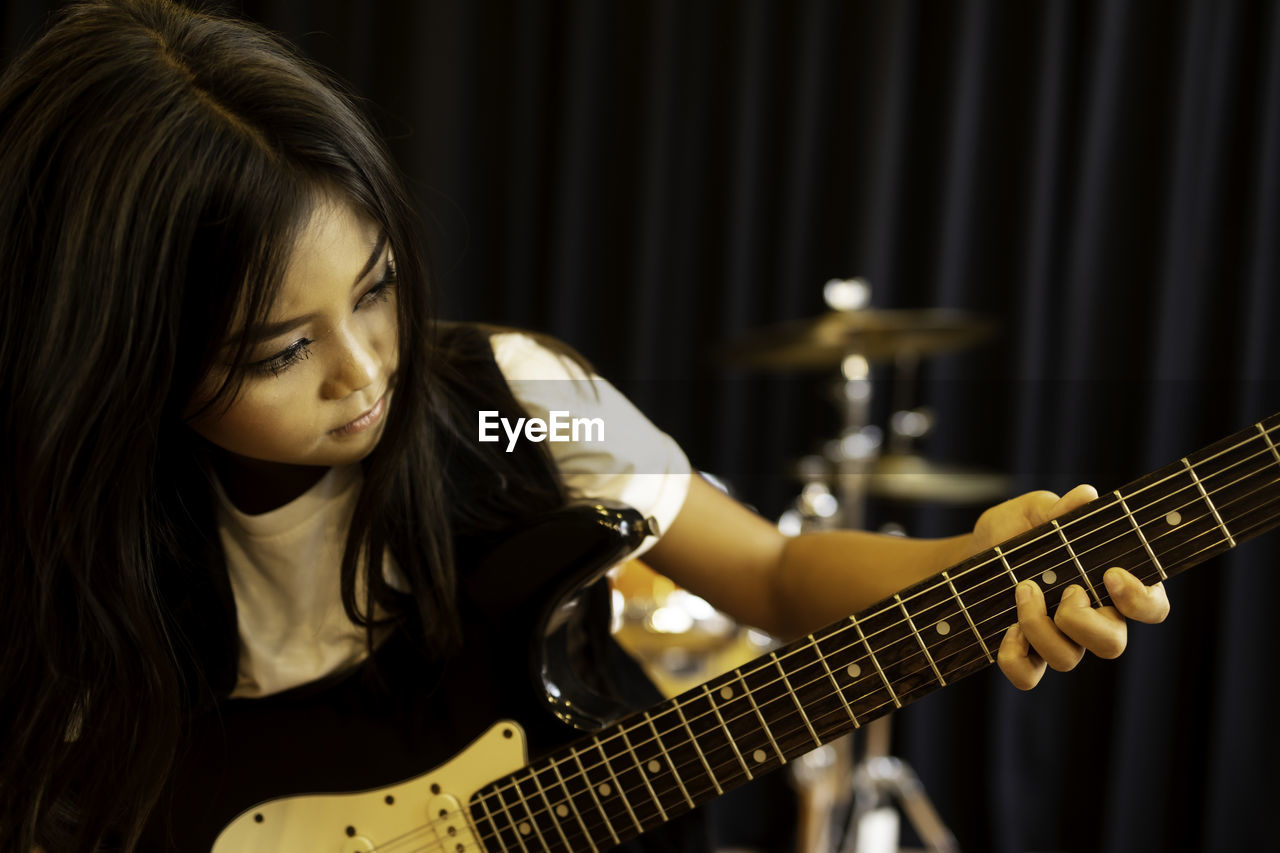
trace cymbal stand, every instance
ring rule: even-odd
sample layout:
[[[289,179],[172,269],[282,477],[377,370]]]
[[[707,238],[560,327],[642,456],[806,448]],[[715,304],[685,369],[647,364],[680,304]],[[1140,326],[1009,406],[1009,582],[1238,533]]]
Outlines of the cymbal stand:
[[[870,367],[866,357],[853,352],[844,358],[841,367],[843,381],[836,384],[836,398],[843,415],[843,426],[838,441],[828,445],[827,451],[836,471],[840,524],[847,529],[861,529],[865,527],[867,483],[880,452],[882,438],[881,429],[869,423],[872,392]]]
[[[939,853],[959,853],[958,844],[934,807],[918,777],[907,762],[889,755],[890,717],[881,717],[867,724],[864,755],[854,766],[852,776],[854,807],[840,853],[896,853],[899,849],[899,808],[927,849]]]

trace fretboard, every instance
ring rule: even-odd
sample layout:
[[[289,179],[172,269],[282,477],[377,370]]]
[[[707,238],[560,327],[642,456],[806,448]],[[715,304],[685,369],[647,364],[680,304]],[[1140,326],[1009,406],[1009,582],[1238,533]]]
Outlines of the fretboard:
[[[911,587],[862,611],[544,758],[479,790],[468,804],[480,838],[489,851],[606,850],[856,728],[993,663],[1003,633],[1016,622],[1013,587],[1027,578],[1039,584],[1052,610],[1069,584],[1081,585],[1098,607],[1109,602],[1102,576],[1107,568],[1120,565],[1149,583],[1168,578],[1280,523],[1280,418],[1277,414]]]

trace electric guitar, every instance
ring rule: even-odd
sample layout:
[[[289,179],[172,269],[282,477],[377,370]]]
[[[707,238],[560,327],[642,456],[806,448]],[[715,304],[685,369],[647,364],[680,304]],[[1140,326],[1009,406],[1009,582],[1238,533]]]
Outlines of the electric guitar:
[[[1066,585],[1080,583],[1099,607],[1109,600],[1100,575],[1110,566],[1122,566],[1148,583],[1166,579],[1280,523],[1280,418],[1279,413],[896,594],[885,600],[668,701],[624,717],[561,747],[543,751],[531,764],[525,728],[509,719],[478,723],[468,746],[424,774],[351,793],[313,793],[261,801],[245,809],[218,833],[213,853],[301,853],[521,851],[604,851],[647,831],[750,779],[991,664],[1003,633],[1016,621],[1013,586],[1032,578],[1043,588],[1050,608],[1055,608]],[[637,514],[597,506],[579,511],[574,521],[596,544],[576,555],[585,571],[598,570],[649,532]],[[541,652],[528,656],[529,673],[550,686],[549,715],[583,726],[601,722],[591,699],[577,700]],[[537,552],[563,533],[563,520],[536,525],[500,548],[500,559]],[[571,644],[572,613],[555,603],[538,614],[532,626],[546,639]],[[526,591],[515,589],[507,597],[522,601]]]

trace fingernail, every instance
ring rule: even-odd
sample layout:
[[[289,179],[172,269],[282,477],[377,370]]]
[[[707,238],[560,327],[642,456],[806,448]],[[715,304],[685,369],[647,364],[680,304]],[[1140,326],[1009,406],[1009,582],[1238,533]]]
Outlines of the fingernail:
[[[1071,585],[1065,589],[1061,600],[1064,601],[1073,600],[1079,596],[1084,594],[1083,588],[1078,585]]]
[[[1015,593],[1017,604],[1024,604],[1030,601],[1031,597],[1031,590],[1029,582],[1022,582],[1017,585]]]
[[[1105,586],[1110,594],[1115,595],[1121,592],[1125,588],[1120,569],[1112,568],[1106,571],[1103,578]]]

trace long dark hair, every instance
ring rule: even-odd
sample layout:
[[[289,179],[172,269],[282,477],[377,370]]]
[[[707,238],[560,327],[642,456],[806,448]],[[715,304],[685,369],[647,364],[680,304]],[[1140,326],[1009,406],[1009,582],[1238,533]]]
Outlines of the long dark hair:
[[[443,384],[434,378],[434,336],[426,262],[410,201],[379,139],[339,85],[262,29],[156,0],[75,4],[0,77],[0,429],[7,455],[0,478],[0,757],[0,850],[133,847],[159,792],[192,707],[229,691],[235,672],[234,608],[223,572],[201,442],[182,422],[187,407],[238,307],[258,322],[271,306],[295,234],[321,195],[338,195],[384,229],[397,258],[400,349],[396,399],[378,448],[364,461],[365,485],[355,510],[342,569],[342,596],[349,615],[360,624],[375,601],[398,620],[411,620],[427,651],[441,653],[458,640],[454,581],[440,448],[461,434]],[[371,571],[367,599],[357,603],[354,582],[359,554],[375,566],[389,547],[414,591],[404,597]],[[226,404],[237,392],[236,371],[211,405]]]

